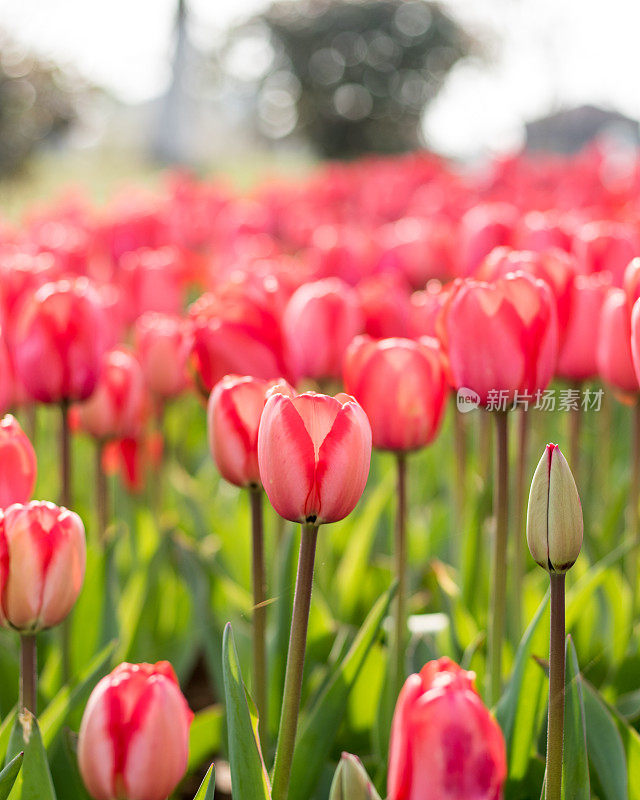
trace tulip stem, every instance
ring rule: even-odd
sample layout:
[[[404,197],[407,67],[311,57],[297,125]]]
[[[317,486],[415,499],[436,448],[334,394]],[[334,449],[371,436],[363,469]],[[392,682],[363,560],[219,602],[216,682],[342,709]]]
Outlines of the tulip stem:
[[[505,622],[508,527],[508,424],[507,411],[494,412],[496,428],[496,454],[494,492],[494,507],[495,525],[492,584],[488,634],[489,650],[488,672],[489,676],[489,705],[494,705],[498,700],[501,688],[502,650]]]
[[[71,481],[71,435],[69,421],[69,401],[65,399],[61,401],[60,407],[61,413],[60,444],[60,448],[61,490],[60,494],[61,500],[61,505],[70,510],[72,504]]]
[[[467,482],[467,450],[465,417],[458,409],[453,397],[454,431],[455,467],[453,500],[454,504],[453,513],[453,522],[454,526],[452,542],[457,543],[464,541],[465,525],[466,521],[465,514],[465,506]],[[456,549],[460,551],[461,547],[457,545]]]
[[[103,444],[100,440],[96,442],[95,477],[96,501],[96,506],[98,529],[98,539],[101,546],[105,546],[105,538],[108,525],[109,505],[107,476],[102,466]]]
[[[70,510],[72,503],[71,480],[71,434],[69,420],[69,403],[68,399],[63,399],[60,404],[61,418],[60,437],[61,505]],[[64,684],[69,683],[71,676],[71,614],[60,625],[61,633],[62,669]]]
[[[549,700],[546,777],[546,800],[561,800],[565,693],[565,573],[550,572],[551,597],[549,684]]]
[[[629,495],[628,521],[629,533],[633,546],[630,552],[629,563],[629,576],[632,592],[632,618],[635,620],[638,602],[638,575],[640,540],[640,519],[639,515],[640,487],[640,399],[634,403],[632,415],[631,468]]]
[[[308,622],[313,581],[313,572],[316,548],[318,527],[314,524],[304,523],[302,528],[299,558],[286,670],[283,700],[274,768],[272,795],[272,800],[287,800],[300,704]]]
[[[263,519],[263,489],[259,486],[251,486],[249,490],[252,524],[252,556],[253,606],[253,689],[259,716],[259,732],[264,750],[268,729],[266,640],[266,590]]]
[[[528,456],[530,425],[529,411],[523,408],[518,411],[518,431],[515,499],[515,525],[516,535],[514,541],[513,599],[513,605],[516,627],[516,639],[519,640],[522,629],[522,587],[524,567],[524,546],[526,527],[526,483],[528,476]]]
[[[25,708],[35,716],[37,712],[37,655],[36,636],[33,634],[21,634],[20,639],[20,673],[19,696],[19,711]]]
[[[397,499],[395,537],[395,566],[397,585],[397,594],[395,604],[394,646],[394,673],[395,698],[397,697],[403,685],[405,676],[405,643],[407,626],[406,617],[407,573],[407,548],[406,525],[407,498],[406,479],[406,457],[404,453],[397,453]]]

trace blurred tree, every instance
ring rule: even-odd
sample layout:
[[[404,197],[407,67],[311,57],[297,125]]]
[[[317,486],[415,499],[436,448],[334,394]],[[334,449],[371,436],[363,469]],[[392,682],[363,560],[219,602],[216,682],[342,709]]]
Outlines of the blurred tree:
[[[435,3],[424,0],[289,0],[275,3],[245,27],[255,39],[260,27],[267,29],[273,50],[269,73],[262,75],[258,107],[263,129],[276,138],[296,130],[304,134],[320,154],[329,157],[350,157],[366,152],[397,152],[415,148],[420,142],[420,121],[425,108],[441,87],[445,77],[455,63],[475,50],[475,42],[467,32]]]
[[[63,132],[75,118],[74,92],[76,88],[70,76],[54,65],[34,58],[21,47],[0,33],[0,176],[10,175],[19,171],[39,144]]]

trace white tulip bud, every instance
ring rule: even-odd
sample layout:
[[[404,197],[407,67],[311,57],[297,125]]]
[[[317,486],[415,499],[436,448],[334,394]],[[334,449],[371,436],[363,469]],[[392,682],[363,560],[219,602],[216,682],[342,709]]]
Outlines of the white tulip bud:
[[[529,498],[527,517],[527,542],[532,556],[539,565],[550,572],[565,572],[574,564],[580,552],[583,538],[583,518],[580,500],[574,478],[567,462],[557,444],[548,444],[533,476]]]
[[[355,756],[347,753],[343,753],[334,776],[330,792],[329,800],[381,800],[379,796],[359,759]]]

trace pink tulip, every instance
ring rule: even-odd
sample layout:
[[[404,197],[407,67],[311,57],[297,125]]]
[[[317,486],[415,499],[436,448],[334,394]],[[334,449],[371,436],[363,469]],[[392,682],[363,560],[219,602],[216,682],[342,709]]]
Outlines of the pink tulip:
[[[141,367],[134,354],[123,348],[117,348],[108,352],[103,356],[100,377],[97,387],[90,399],[74,408],[80,428],[99,440],[103,440],[133,436],[138,433],[145,414],[147,397],[144,378]]]
[[[36,480],[37,466],[36,456],[33,446],[16,419],[11,415],[6,415],[0,422],[0,509],[5,508],[15,503],[26,503],[32,495]]]
[[[631,320],[631,341],[632,359],[637,381],[640,386],[640,298],[634,305]]]
[[[147,312],[137,319],[135,326],[135,334],[136,352],[141,365],[147,386],[154,396],[166,399],[177,396],[187,387],[187,362],[191,347],[191,338],[185,322],[178,317],[152,312]]]
[[[571,381],[587,381],[597,375],[598,369],[596,357],[599,339],[598,324],[604,302],[611,284],[610,273],[597,273],[592,275],[577,275],[573,288],[570,313],[564,339],[559,354],[556,374]]]
[[[86,558],[86,550],[84,526],[77,514],[48,502],[33,501],[25,505],[15,504],[6,508],[0,519],[0,623],[7,627],[30,633],[57,625],[66,617],[73,607],[83,584]]]
[[[237,486],[261,485],[257,451],[259,423],[265,403],[273,390],[293,397],[293,390],[284,382],[266,381],[258,378],[229,375],[218,382],[210,396],[208,404],[208,428],[210,449],[215,463],[224,479]]]
[[[634,367],[631,346],[631,326],[630,311],[626,294],[622,289],[612,288],[609,292],[603,304],[600,319],[596,357],[600,376],[607,383],[625,392],[636,394],[640,390]]]
[[[328,278],[323,280],[305,284],[294,292],[284,313],[283,326],[292,371],[296,378],[340,378],[344,354],[352,339],[363,330],[364,322],[356,291],[338,278]]]
[[[215,291],[203,295],[189,308],[189,318],[192,324],[193,338],[193,357],[200,388],[208,395],[218,381],[228,374],[244,374],[266,379],[276,379],[287,373],[284,361],[282,335],[279,322],[275,315],[261,299],[253,296],[249,288],[229,283]]]
[[[6,412],[11,406],[14,401],[15,389],[14,385],[15,381],[9,352],[3,332],[0,326],[0,414]]]
[[[307,393],[292,397],[275,392],[267,402],[263,411],[258,434],[258,459],[261,481],[272,505],[281,516],[292,521],[320,524],[337,521],[347,516],[355,507],[365,487],[369,471],[371,451],[371,429],[366,414],[354,399],[344,394],[338,394],[335,398],[320,394]]]
[[[636,256],[640,255],[640,239],[632,225],[607,220],[590,222],[579,228],[574,236],[573,249],[581,271],[587,273],[605,271],[612,272],[614,286],[622,286],[624,271],[631,260]]]
[[[353,341],[345,356],[344,375],[345,390],[357,399],[368,416],[372,428],[373,446],[387,450],[404,451],[422,448],[435,438],[442,420],[447,392],[447,385],[438,340],[425,338],[417,342],[409,339],[393,338],[376,341],[363,335]]]
[[[142,247],[137,250],[125,253],[120,260],[120,268],[119,283],[123,290],[127,319],[131,323],[146,311],[153,311],[173,315],[179,314],[182,309],[183,293],[181,282],[182,259],[179,251],[173,247],[163,247],[155,249]]]
[[[459,246],[458,258],[459,266],[457,274],[461,276],[467,276],[472,275],[485,258],[494,248],[504,245],[511,245],[514,229],[518,219],[517,210],[512,206],[505,203],[487,203],[477,205],[470,209],[463,217],[460,223],[458,238]]]
[[[470,279],[459,283],[452,293],[442,313],[440,331],[453,384],[457,388],[467,387],[478,393],[481,404],[486,405],[492,392],[503,392],[509,403],[517,394],[531,394],[546,387],[554,373],[557,356],[558,338],[556,311],[551,292],[546,284],[523,273],[514,273],[491,284]]]
[[[453,284],[442,286],[439,281],[432,280],[428,283],[425,289],[413,292],[410,299],[409,324],[409,336],[416,339],[425,336],[433,337],[437,336],[437,320],[450,294]]]
[[[382,274],[365,278],[355,287],[359,298],[360,306],[364,316],[364,332],[374,338],[386,338],[396,336],[406,336],[408,332],[408,321],[410,313],[410,297],[407,285],[403,280],[391,274]]]
[[[187,766],[189,731],[193,715],[180,689],[173,669],[167,661],[154,664],[121,664],[99,682],[91,694],[84,713],[78,738],[78,762],[84,783],[94,800],[113,800],[120,797],[129,800],[166,800],[183,776]]]
[[[84,400],[94,392],[100,370],[100,361],[107,344],[107,326],[103,309],[98,295],[86,279],[44,284],[21,307],[12,330],[11,342],[15,367],[18,376],[33,399],[44,403],[55,403],[65,400]]]
[[[409,676],[399,696],[394,715],[391,734],[388,780],[388,800],[501,800],[506,776],[506,748],[501,730],[475,690],[475,674],[462,669],[446,657],[427,663],[420,673]]]

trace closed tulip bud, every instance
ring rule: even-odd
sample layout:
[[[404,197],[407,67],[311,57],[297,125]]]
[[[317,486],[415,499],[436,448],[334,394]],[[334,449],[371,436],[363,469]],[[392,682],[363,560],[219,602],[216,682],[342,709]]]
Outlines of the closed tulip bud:
[[[104,440],[134,436],[139,432],[146,408],[146,387],[141,367],[134,354],[123,348],[117,348],[106,353],[103,357],[99,382],[91,398],[74,409],[80,428],[99,440]]]
[[[11,415],[6,415],[0,422],[0,508],[5,508],[15,503],[26,503],[30,498],[35,484],[37,468],[36,456],[33,446],[16,419]]]
[[[355,756],[344,752],[334,775],[328,800],[380,800],[379,796],[359,759]]]
[[[292,371],[296,378],[310,378],[319,379],[340,377],[345,350],[355,336],[364,330],[364,319],[356,291],[338,278],[329,278],[305,284],[293,293],[283,317],[283,327]]]
[[[52,627],[60,623],[70,612],[82,587],[85,572],[86,550],[84,526],[77,514],[48,502],[33,502],[24,505],[15,504],[8,507],[0,517],[0,552],[2,556],[0,567],[0,621],[4,626],[28,633]]]
[[[580,552],[583,536],[583,519],[581,505],[576,485],[570,469],[558,446],[554,444],[548,444],[534,474],[530,491],[527,516],[527,542],[532,556],[539,565],[550,572],[565,572],[574,564]]]
[[[270,392],[275,389],[281,393],[293,396],[294,392],[285,381],[278,382],[268,381],[253,377],[228,375],[217,383],[209,398],[207,415],[210,450],[216,465],[223,478],[236,486],[243,487],[261,484],[257,450],[259,425],[263,409]]]
[[[371,425],[374,447],[403,452],[424,447],[434,439],[440,427],[448,391],[441,351],[437,340],[424,338],[419,341],[401,338],[392,338],[375,341],[366,335],[355,338],[345,355],[344,372],[345,389],[357,399],[367,414]]]
[[[187,386],[187,374],[186,367],[191,347],[191,338],[187,330],[186,323],[179,317],[148,311],[136,320],[135,329],[136,352],[139,359],[148,388],[155,395],[160,398],[169,398],[180,394]]]
[[[394,715],[391,733],[388,780],[388,800],[500,800],[506,775],[506,756],[504,739],[500,728],[474,689],[475,674],[464,670],[446,657],[425,665],[420,673],[409,676],[400,693]]]
[[[84,783],[94,800],[113,800],[120,797],[129,800],[166,800],[183,776],[187,765],[189,730],[193,716],[179,687],[173,668],[167,661],[154,664],[121,664],[97,684],[88,701],[81,724],[78,743],[78,761]]]
[[[32,399],[46,403],[55,403],[65,400],[84,400],[92,394],[98,381],[101,357],[106,348],[108,332],[104,311],[97,293],[86,279],[81,278],[73,281],[66,280],[42,285],[21,307],[12,330],[11,343],[16,372]]]
[[[369,471],[371,451],[371,428],[365,412],[352,397],[342,394],[331,397],[311,392],[292,397],[276,392],[268,399],[262,414],[258,436],[258,459],[261,481],[272,505],[281,516],[292,521],[318,524],[338,521],[350,513],[360,498],[365,487]]]

